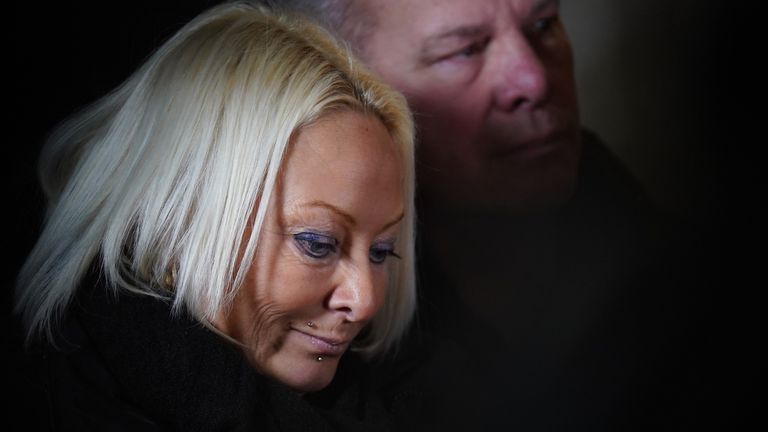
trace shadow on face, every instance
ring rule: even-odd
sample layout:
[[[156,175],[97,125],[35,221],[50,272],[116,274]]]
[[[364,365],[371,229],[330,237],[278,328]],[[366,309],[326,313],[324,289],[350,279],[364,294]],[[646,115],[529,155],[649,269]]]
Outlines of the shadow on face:
[[[574,185],[580,150],[580,127],[570,44],[560,19],[558,2],[553,0],[454,0],[438,2],[387,1],[387,8],[375,0],[370,11],[376,15],[376,24],[362,51],[367,62],[386,80],[407,96],[419,126],[418,171],[420,191],[427,202],[440,206],[527,211],[560,203],[569,196]]]
[[[215,323],[218,328],[245,345],[249,361],[259,371],[301,392],[316,391],[328,385],[334,376],[339,360],[357,335],[370,321],[383,304],[388,283],[389,262],[396,253],[397,235],[403,214],[403,189],[401,164],[386,128],[375,118],[353,112],[329,114],[298,132],[285,158],[282,176],[272,197],[267,217],[261,230],[257,251],[245,284],[237,294],[231,313],[221,315]]]

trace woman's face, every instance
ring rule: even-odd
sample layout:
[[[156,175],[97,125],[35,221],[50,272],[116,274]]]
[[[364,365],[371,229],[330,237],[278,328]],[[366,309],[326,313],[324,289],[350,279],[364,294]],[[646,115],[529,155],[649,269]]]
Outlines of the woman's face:
[[[393,143],[385,127],[375,118],[349,111],[328,115],[298,133],[287,153],[281,178],[272,197],[255,256],[245,284],[239,292],[229,313],[221,313],[214,325],[247,346],[246,354],[250,362],[261,372],[301,392],[316,391],[328,385],[334,376],[340,358],[355,337],[380,309],[386,294],[389,268],[397,253],[396,238],[404,209],[400,163]]]

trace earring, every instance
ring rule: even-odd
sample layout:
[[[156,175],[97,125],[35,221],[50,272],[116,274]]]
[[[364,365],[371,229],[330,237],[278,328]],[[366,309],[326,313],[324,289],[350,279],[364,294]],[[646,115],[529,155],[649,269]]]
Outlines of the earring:
[[[174,265],[165,273],[163,281],[165,286],[168,290],[172,290],[174,288],[176,279],[177,277],[177,269],[175,265]]]

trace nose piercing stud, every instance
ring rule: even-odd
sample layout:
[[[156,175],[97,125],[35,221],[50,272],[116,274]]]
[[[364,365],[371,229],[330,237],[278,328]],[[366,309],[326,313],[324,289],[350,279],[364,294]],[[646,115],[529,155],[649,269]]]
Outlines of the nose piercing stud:
[[[314,322],[310,321],[309,320],[306,324],[308,327],[312,328],[316,327],[315,326]]]
[[[320,356],[317,356],[316,359],[316,361],[321,362],[324,360],[324,357]]]

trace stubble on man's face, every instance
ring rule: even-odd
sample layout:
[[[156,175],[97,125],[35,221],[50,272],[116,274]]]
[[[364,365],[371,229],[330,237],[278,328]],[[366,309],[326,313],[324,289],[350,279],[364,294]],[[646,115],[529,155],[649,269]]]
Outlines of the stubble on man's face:
[[[557,1],[511,0],[462,0],[410,2],[401,0],[386,3],[370,0],[368,11],[376,14],[375,26],[362,52],[367,63],[388,82],[407,96],[417,122],[418,146],[417,174],[422,201],[437,207],[524,213],[558,205],[569,197],[575,184],[580,153],[580,126],[570,45],[559,17]]]

